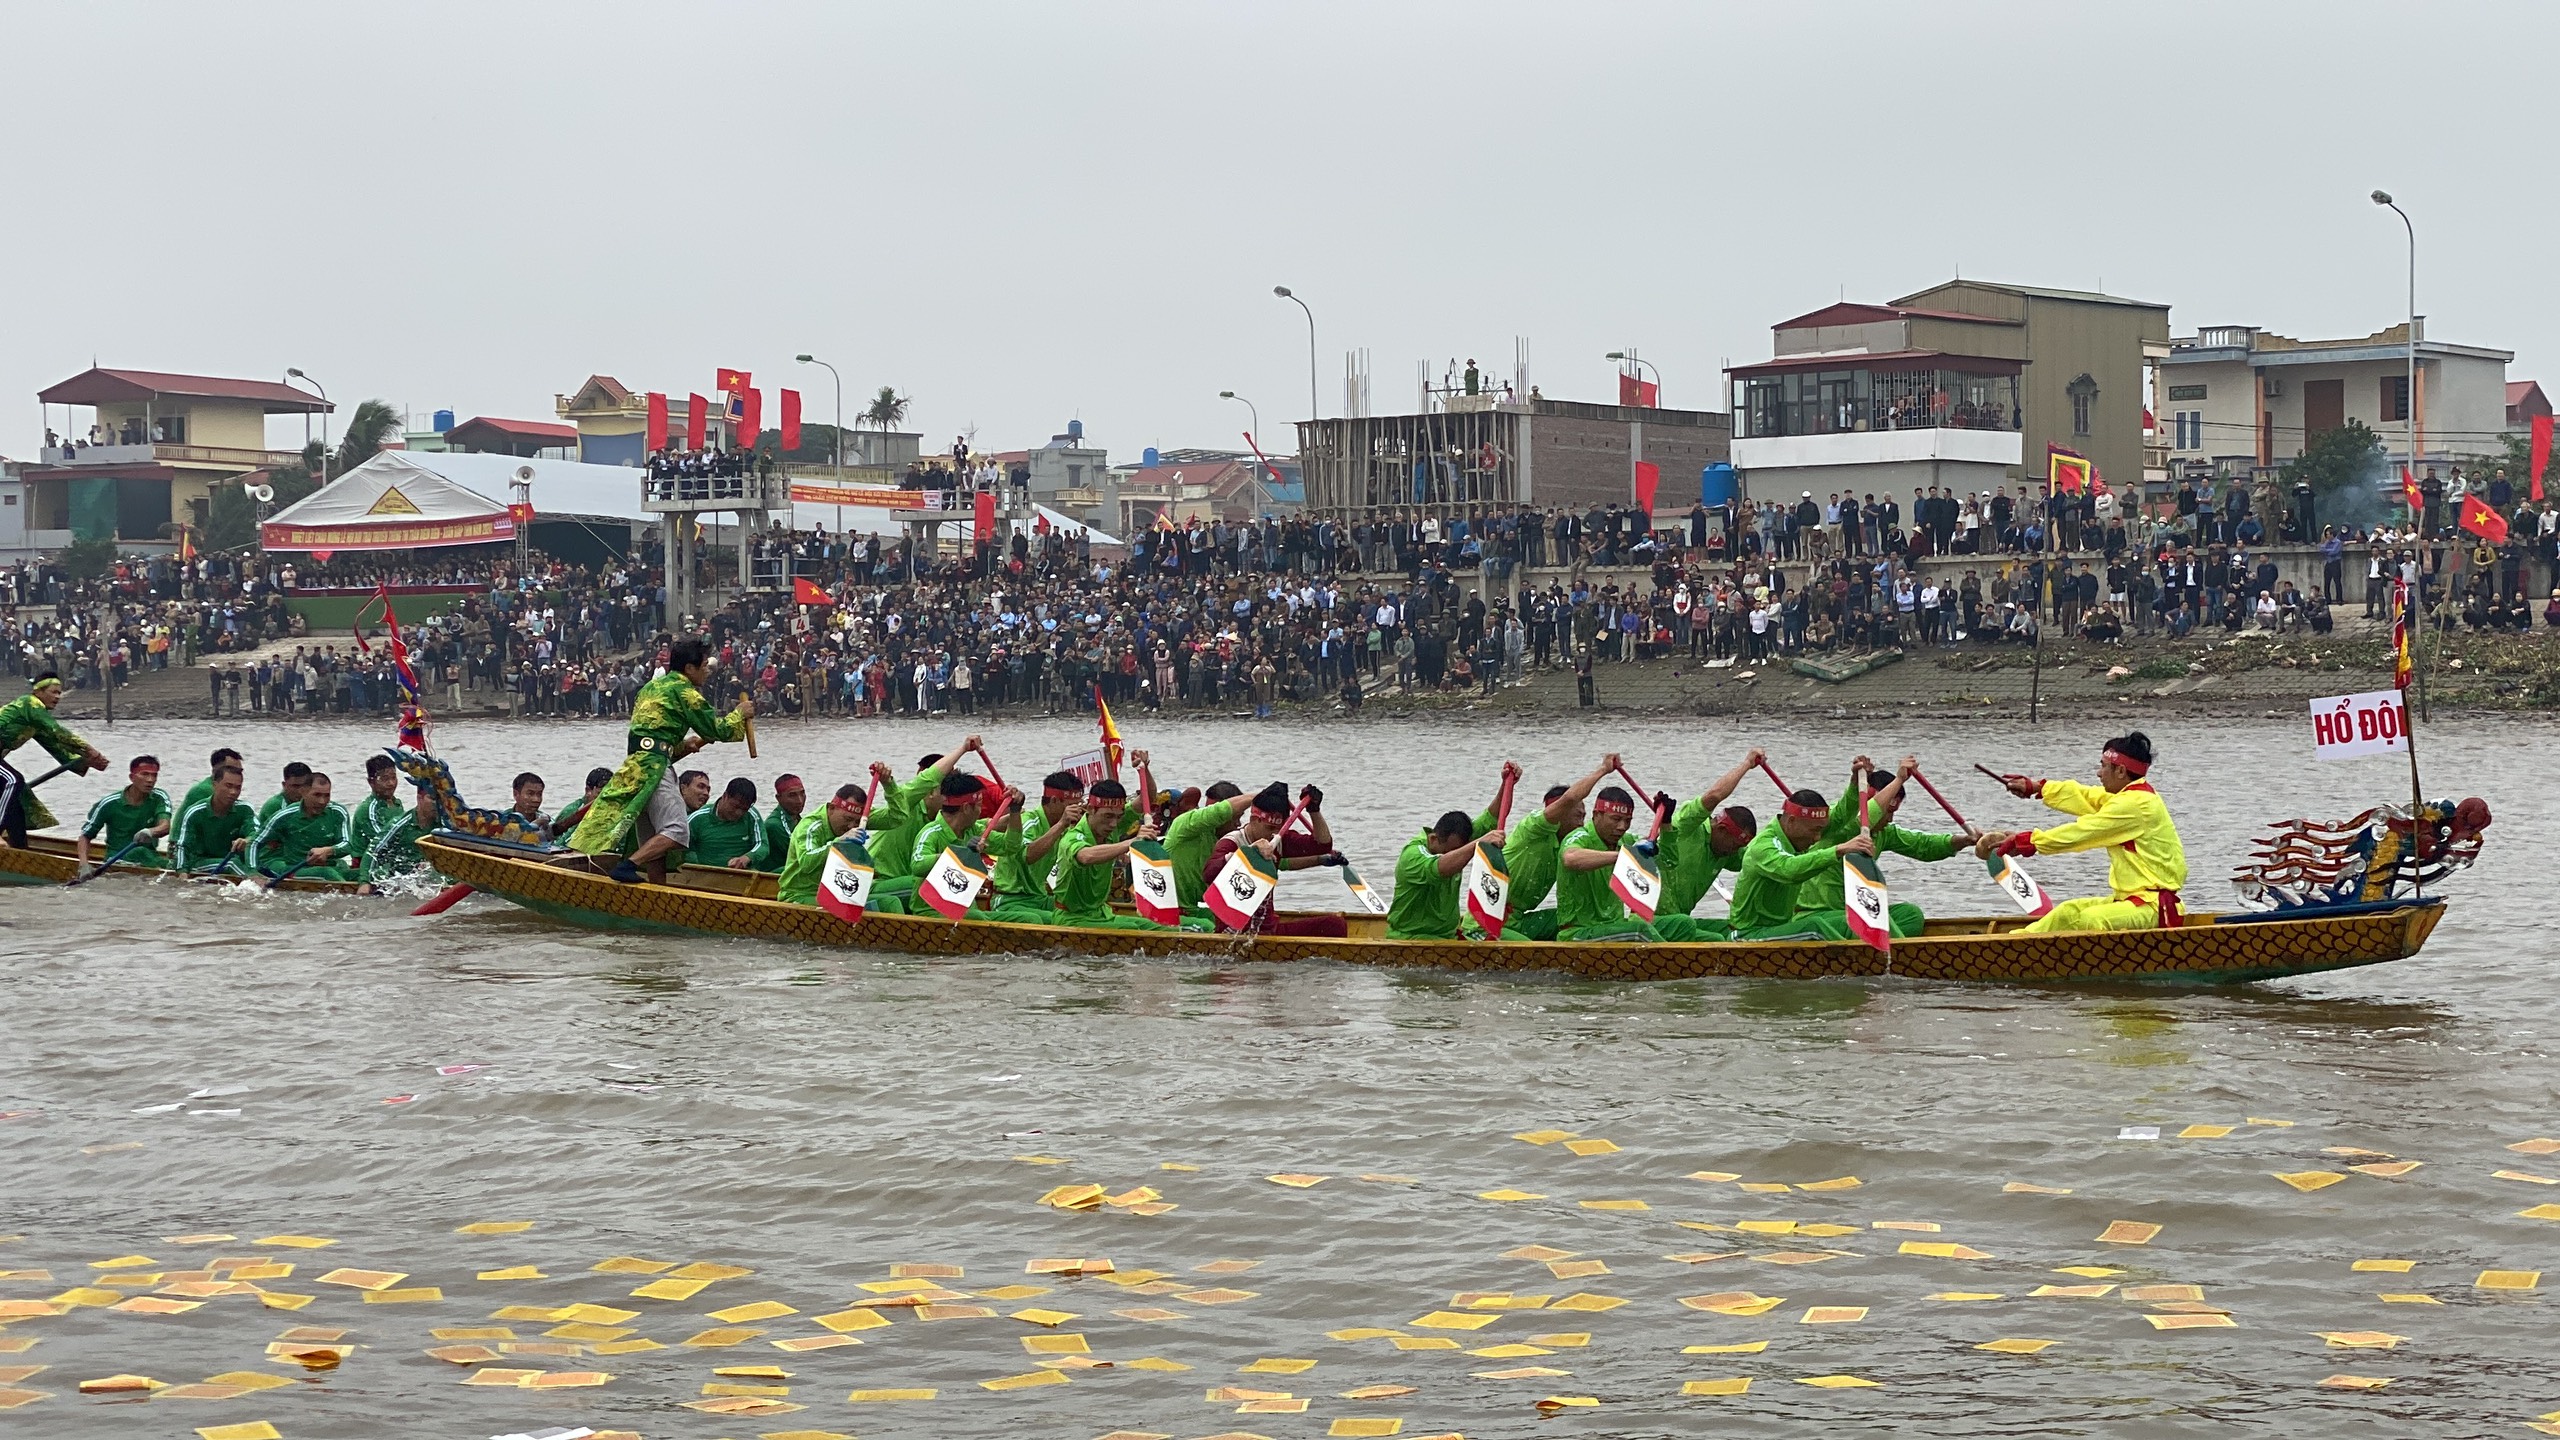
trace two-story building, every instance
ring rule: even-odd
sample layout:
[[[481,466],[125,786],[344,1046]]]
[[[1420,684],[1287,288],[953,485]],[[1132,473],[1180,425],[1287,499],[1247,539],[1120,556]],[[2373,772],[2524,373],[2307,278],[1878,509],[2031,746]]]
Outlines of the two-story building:
[[[2302,453],[2319,434],[2359,420],[2376,433],[2394,470],[2410,456],[2412,410],[2410,328],[2404,323],[2354,339],[2300,340],[2245,325],[2208,327],[2174,341],[2158,363],[2159,419],[2173,467],[2202,461],[2224,471],[2277,465]],[[2420,316],[2416,348],[2415,439],[2420,466],[2497,453],[2508,424],[2508,388],[2504,372],[2513,352],[2428,340]]]
[[[326,415],[334,407],[322,398],[282,383],[123,369],[95,368],[38,392],[42,405],[66,407],[59,431],[46,416],[52,441],[23,473],[26,544],[50,550],[77,540],[112,539],[142,548],[174,546],[177,525],[204,526],[214,489],[247,473],[294,460],[296,452],[266,447],[266,417],[277,414]]]
[[[2167,305],[2093,293],[1960,279],[1884,304],[1841,302],[1775,324],[1771,360],[1730,368],[1734,460],[1753,499],[1795,499],[1802,491],[1906,494],[1916,487],[1945,486],[1964,494],[2043,477],[2049,445],[2087,456],[2111,480],[2129,486],[2142,477],[2145,354],[2167,343]]]

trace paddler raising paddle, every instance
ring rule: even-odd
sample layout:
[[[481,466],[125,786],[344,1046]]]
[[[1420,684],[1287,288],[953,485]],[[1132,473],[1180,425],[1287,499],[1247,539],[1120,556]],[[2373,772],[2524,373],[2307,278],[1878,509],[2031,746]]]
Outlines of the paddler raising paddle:
[[[1868,768],[1861,777],[1866,797],[1866,828],[1878,857],[1891,852],[1928,864],[1946,859],[1973,843],[1971,833],[1942,834],[1906,830],[1893,823],[1911,776],[1918,770],[1915,756],[1906,756],[1892,772]],[[1844,877],[1838,865],[1816,873],[1797,893],[1798,919],[1818,915],[1845,923]],[[1898,939],[1920,935],[1925,927],[1925,914],[1917,904],[1895,900],[1889,907],[1890,937]],[[1854,805],[1845,814],[1836,807],[1821,840],[1833,844],[1853,837],[1861,830]]]
[[[0,707],[0,837],[0,843],[23,849],[30,828],[47,828],[56,820],[7,757],[31,738],[63,766],[79,774],[105,767],[107,756],[60,724],[52,713],[63,695],[63,684],[57,673],[47,671],[35,677],[29,694]]]
[[[1635,798],[1624,788],[1609,785],[1592,799],[1589,821],[1564,839],[1556,885],[1559,927],[1555,938],[1566,941],[1690,942],[1701,938],[1695,920],[1684,914],[1657,913],[1651,923],[1631,915],[1612,884],[1612,875],[1635,811]]]
[[[2003,782],[2014,796],[2038,799],[2050,809],[2079,818],[2043,831],[1988,831],[1975,844],[1976,853],[1986,858],[1994,852],[2017,857],[2108,848],[2110,896],[2067,900],[2023,929],[2027,933],[2171,928],[2182,923],[2178,899],[2189,872],[2182,844],[2165,803],[2146,777],[2155,757],[2150,740],[2139,731],[2105,742],[2097,768],[2099,785],[2004,775]]]
[[[1388,914],[1387,935],[1389,939],[1442,940],[1459,938],[1462,875],[1480,843],[1499,846],[1505,837],[1495,824],[1496,814],[1491,806],[1471,819],[1463,811],[1448,811],[1404,847],[1395,866],[1395,889]],[[1502,769],[1505,781],[1515,781],[1520,773],[1516,764],[1506,761]]]
[[[1279,871],[1341,865],[1344,859],[1333,846],[1329,824],[1322,812],[1322,791],[1310,785],[1303,788],[1293,809],[1285,783],[1274,781],[1251,798],[1245,820],[1236,832],[1218,837],[1212,851],[1205,878],[1213,881],[1240,847],[1249,846],[1273,862]],[[1265,917],[1258,932],[1270,936],[1304,938],[1344,938],[1349,934],[1347,923],[1341,915],[1311,915],[1289,918]],[[1309,827],[1304,833],[1287,828],[1295,813],[1303,813]],[[1213,921],[1221,931],[1233,928],[1212,914]]]
[[[708,641],[689,636],[670,645],[666,672],[644,684],[634,697],[627,734],[627,757],[590,806],[569,841],[570,848],[591,856],[613,855],[644,821],[650,833],[637,849],[608,872],[616,881],[664,883],[667,855],[687,842],[689,811],[670,772],[672,764],[714,741],[739,741],[754,710],[752,699],[742,697],[734,712],[724,717],[713,710],[700,688],[709,683]]]
[[[1799,914],[1798,897],[1805,886],[1823,873],[1838,875],[1844,854],[1874,855],[1874,841],[1854,835],[1833,845],[1822,841],[1832,819],[1832,808],[1817,791],[1799,788],[1788,795],[1775,822],[1763,825],[1744,849],[1741,871],[1729,909],[1730,936],[1738,940],[1812,939],[1846,940],[1849,936],[1845,914],[1837,910],[1827,915]]]

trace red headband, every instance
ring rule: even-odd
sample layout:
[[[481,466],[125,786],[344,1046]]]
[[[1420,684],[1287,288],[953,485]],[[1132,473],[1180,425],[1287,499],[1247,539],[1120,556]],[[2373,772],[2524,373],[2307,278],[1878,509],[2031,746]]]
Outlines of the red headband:
[[[1782,805],[1782,813],[1800,818],[1813,818],[1828,815],[1829,805],[1807,806],[1789,797]]]
[[[1605,798],[1593,800],[1592,809],[1596,812],[1607,810],[1632,815],[1634,807],[1631,802],[1622,802]]]
[[[1042,794],[1044,799],[1074,800],[1083,796],[1084,792],[1081,787],[1064,787],[1044,786]]]
[[[2113,764],[2137,777],[2145,776],[2149,767],[2149,762],[2138,760],[2113,747],[2102,751],[2102,759]]]
[[[1713,818],[1711,829],[1723,833],[1746,838],[1743,827],[1726,812],[1718,812]]]

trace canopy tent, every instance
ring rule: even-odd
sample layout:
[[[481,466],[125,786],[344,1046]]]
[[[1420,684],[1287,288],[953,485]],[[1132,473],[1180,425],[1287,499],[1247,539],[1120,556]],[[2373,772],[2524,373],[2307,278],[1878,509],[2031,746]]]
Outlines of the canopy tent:
[[[642,511],[642,474],[632,467],[477,452],[435,452],[406,457],[485,496],[506,499],[520,480],[527,485],[537,519],[578,517],[654,524],[660,518]]]
[[[513,540],[516,525],[504,501],[494,501],[454,481],[401,452],[384,452],[267,519],[261,527],[261,545],[269,551],[388,550],[479,544]]]

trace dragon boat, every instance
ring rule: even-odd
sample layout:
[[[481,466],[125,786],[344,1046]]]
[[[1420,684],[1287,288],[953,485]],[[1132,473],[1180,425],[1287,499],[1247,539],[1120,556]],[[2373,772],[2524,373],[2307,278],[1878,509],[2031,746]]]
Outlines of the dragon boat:
[[[2253,907],[2218,913],[2188,912],[2180,926],[2146,931],[2027,933],[2021,915],[1939,918],[1884,952],[1850,940],[1717,941],[1663,944],[1391,939],[1380,916],[1350,914],[1347,938],[1082,928],[870,912],[853,921],[774,898],[775,876],[739,870],[684,866],[662,884],[615,882],[582,857],[526,835],[501,814],[464,807],[442,762],[414,751],[393,750],[411,780],[434,791],[451,823],[418,841],[421,854],[444,876],[542,916],[582,928],[763,939],[925,956],[1061,953],[1274,962],[1312,961],[1479,972],[1558,972],[1596,979],[1651,981],[1715,977],[1800,979],[1900,976],[1924,980],[2031,984],[2080,982],[2226,986],[2404,960],[2417,955],[2444,915],[2445,899],[2424,890],[2477,857],[2489,813],[2479,801],[2429,805],[2417,814],[2386,806],[2334,824],[2288,821],[2232,879]]]
[[[92,859],[85,865],[79,861],[76,840],[50,835],[32,835],[26,847],[0,846],[0,885],[63,885],[95,868],[108,854],[98,843],[91,846]],[[211,876],[181,875],[166,869],[119,862],[106,878],[172,876],[192,883],[225,884],[251,878],[238,873]],[[315,880],[297,876],[283,880],[276,888],[287,892],[345,895],[362,893],[358,882]]]

